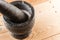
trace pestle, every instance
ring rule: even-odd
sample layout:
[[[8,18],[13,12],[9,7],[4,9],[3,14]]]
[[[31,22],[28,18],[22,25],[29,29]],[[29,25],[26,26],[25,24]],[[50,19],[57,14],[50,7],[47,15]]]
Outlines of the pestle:
[[[23,11],[14,6],[4,1],[0,0],[0,11],[4,16],[8,17],[11,21],[16,22],[22,22],[26,20],[26,15],[22,12]]]
[[[6,27],[11,33],[11,35],[15,38],[21,40],[19,39],[24,39],[28,37],[34,24],[34,8],[28,3],[24,1],[24,3],[21,2],[23,1],[14,1],[10,3],[8,3],[4,1],[2,1],[0,0],[0,11],[3,15],[4,23]]]

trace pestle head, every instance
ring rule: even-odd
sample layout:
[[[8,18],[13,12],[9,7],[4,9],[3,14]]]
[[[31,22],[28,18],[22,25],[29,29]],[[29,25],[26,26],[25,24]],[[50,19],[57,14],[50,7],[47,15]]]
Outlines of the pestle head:
[[[28,16],[24,13],[26,12],[24,12],[15,6],[11,4],[4,1],[2,1],[0,0],[0,12],[6,17],[13,22],[17,23],[21,23],[26,21],[28,18]]]

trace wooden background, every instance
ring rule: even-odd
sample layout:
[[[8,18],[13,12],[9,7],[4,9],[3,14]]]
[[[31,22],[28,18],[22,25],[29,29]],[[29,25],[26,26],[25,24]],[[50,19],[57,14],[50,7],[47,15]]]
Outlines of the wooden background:
[[[29,3],[31,3],[32,5],[33,5],[34,9],[35,9],[35,24],[34,24],[34,27],[33,26],[32,32],[29,37],[23,40],[60,40],[60,11],[59,10],[60,10],[60,8],[59,8],[60,6],[56,4],[56,5],[55,4],[57,1],[54,1],[54,0],[40,0],[38,1],[36,0],[36,1],[28,0]],[[10,32],[5,27],[3,21],[2,15],[0,14],[0,40],[17,40],[15,39],[10,35]],[[11,0],[7,0],[8,2],[11,2]],[[31,1],[32,1],[32,4]],[[59,3],[58,3],[59,4]],[[59,6],[59,7],[58,6]]]

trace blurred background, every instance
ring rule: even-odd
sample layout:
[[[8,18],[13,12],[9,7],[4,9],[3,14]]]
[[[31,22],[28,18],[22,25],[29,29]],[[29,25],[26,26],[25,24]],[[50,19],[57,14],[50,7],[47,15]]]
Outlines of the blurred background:
[[[26,1],[30,3],[31,4],[36,5],[43,2],[48,1],[46,0],[24,0],[22,1]],[[17,1],[15,0],[5,0],[8,2]],[[20,1],[22,0],[18,0]]]
[[[24,40],[60,40],[60,0],[24,0],[22,1],[27,1],[29,3],[34,7],[35,11],[35,22],[34,26],[32,30],[32,32],[29,37]],[[11,36],[9,31],[8,31],[4,25],[3,19],[2,16],[4,16],[0,14],[0,40],[17,40],[15,39]],[[16,0],[7,0],[5,1],[10,2],[14,1]]]

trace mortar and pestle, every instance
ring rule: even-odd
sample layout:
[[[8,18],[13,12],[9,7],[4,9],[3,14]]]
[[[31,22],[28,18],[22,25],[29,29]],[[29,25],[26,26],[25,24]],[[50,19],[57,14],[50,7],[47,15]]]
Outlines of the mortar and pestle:
[[[28,37],[31,31],[34,24],[34,8],[28,3],[24,1],[25,2],[19,1],[14,1],[10,3],[6,2],[7,1],[0,0],[0,10],[1,14],[3,14],[4,23],[6,27],[11,33],[12,36],[17,39],[24,39]]]

